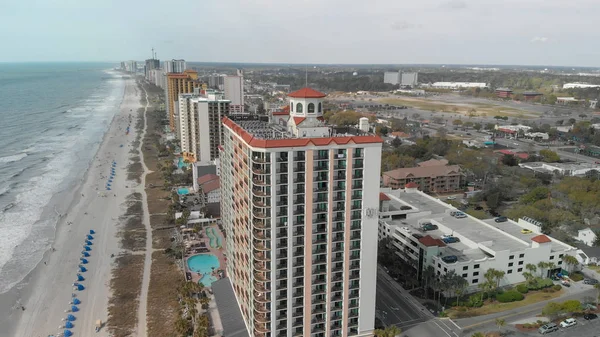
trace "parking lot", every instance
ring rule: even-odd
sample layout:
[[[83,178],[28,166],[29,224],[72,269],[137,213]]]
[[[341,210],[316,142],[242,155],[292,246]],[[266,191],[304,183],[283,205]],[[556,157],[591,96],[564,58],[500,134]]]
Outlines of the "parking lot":
[[[543,336],[554,337],[570,337],[574,336],[579,337],[593,337],[600,336],[600,319],[596,319],[589,321],[587,321],[582,318],[577,318],[577,325],[567,328],[563,328],[559,327],[559,331],[549,333]],[[542,336],[536,331],[527,333],[519,332],[510,335],[515,337],[526,336]]]

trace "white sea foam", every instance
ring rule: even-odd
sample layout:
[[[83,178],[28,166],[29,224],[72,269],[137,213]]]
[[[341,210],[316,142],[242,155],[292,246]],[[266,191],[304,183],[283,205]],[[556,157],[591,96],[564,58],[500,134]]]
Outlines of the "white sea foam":
[[[10,156],[0,157],[0,164],[5,163],[15,162],[27,157],[27,153],[20,153],[18,154],[12,155]]]
[[[78,172],[73,172],[69,169],[80,160],[86,160],[78,165],[83,170],[93,154],[88,152],[91,144],[97,143],[118,107],[122,95],[123,85],[121,81],[116,83],[102,89],[108,99],[101,102],[88,102],[83,106],[73,109],[73,114],[65,118],[87,118],[77,129],[66,132],[61,136],[55,136],[37,139],[34,144],[27,145],[29,153],[36,152],[52,153],[51,159],[40,163],[39,169],[42,173],[18,185],[14,191],[9,191],[14,197],[14,207],[0,211],[0,294],[8,291],[25,277],[41,259],[43,254],[49,247],[51,237],[47,234],[52,232],[56,219],[40,219],[44,209],[50,203],[53,196],[66,186]],[[27,152],[0,158],[0,163],[17,161],[27,157]],[[86,153],[88,157],[81,158],[80,153]]]

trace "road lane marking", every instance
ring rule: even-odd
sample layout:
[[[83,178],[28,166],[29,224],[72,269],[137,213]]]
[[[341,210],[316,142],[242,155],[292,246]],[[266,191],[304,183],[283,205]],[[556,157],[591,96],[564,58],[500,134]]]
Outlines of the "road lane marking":
[[[433,320],[429,322],[433,322],[437,327],[438,325],[438,328],[444,332],[447,336],[452,337],[449,333],[442,328],[436,321],[437,320]]]

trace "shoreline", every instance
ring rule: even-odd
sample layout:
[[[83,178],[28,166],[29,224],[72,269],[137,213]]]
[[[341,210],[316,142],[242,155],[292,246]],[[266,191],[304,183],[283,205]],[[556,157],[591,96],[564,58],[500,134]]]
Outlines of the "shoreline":
[[[70,282],[74,281],[84,235],[92,226],[96,230],[97,236],[90,260],[88,272],[84,273],[86,290],[78,293],[82,301],[78,316],[93,310],[95,316],[101,316],[97,302],[104,302],[102,317],[97,317],[105,323],[107,316],[108,297],[106,293],[112,269],[112,261],[103,256],[98,256],[104,250],[117,255],[120,251],[116,228],[123,211],[121,206],[130,188],[126,189],[122,186],[135,184],[126,180],[130,145],[136,134],[132,131],[128,137],[118,124],[131,114],[129,110],[137,110],[139,103],[139,92],[135,80],[128,80],[125,85],[119,106],[109,123],[101,141],[97,145],[96,152],[81,177],[51,198],[65,199],[64,205],[68,205],[54,227],[54,234],[42,259],[36,266],[19,284],[0,296],[0,301],[10,307],[0,306],[0,312],[10,311],[2,323],[7,325],[0,336],[7,332],[9,336],[45,336],[56,332],[61,322],[59,317],[65,316],[64,310],[68,308],[69,295],[72,291]],[[108,169],[109,157],[118,157],[114,193],[117,197],[112,196],[99,197],[104,180],[102,169]],[[56,214],[55,205],[60,207],[60,203],[51,203],[42,211],[42,217],[46,217],[50,214]],[[83,333],[87,327],[80,326],[84,320],[80,317],[73,331]],[[55,294],[44,294],[43,288],[48,284],[53,284]],[[110,202],[113,212],[100,212],[101,205]],[[121,148],[114,143],[120,141],[128,145]],[[92,269],[97,267],[101,273],[92,273]],[[101,301],[97,300],[99,293],[104,295]],[[111,222],[113,226],[100,226]],[[21,304],[26,310],[18,309]]]

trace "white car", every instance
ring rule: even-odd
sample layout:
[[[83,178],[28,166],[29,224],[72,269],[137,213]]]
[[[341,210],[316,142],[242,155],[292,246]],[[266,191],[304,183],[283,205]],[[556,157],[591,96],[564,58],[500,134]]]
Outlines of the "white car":
[[[445,199],[450,200],[454,200],[457,198],[454,196],[449,196]]]
[[[560,323],[560,327],[564,328],[574,326],[577,324],[577,320],[573,318],[568,318]]]

